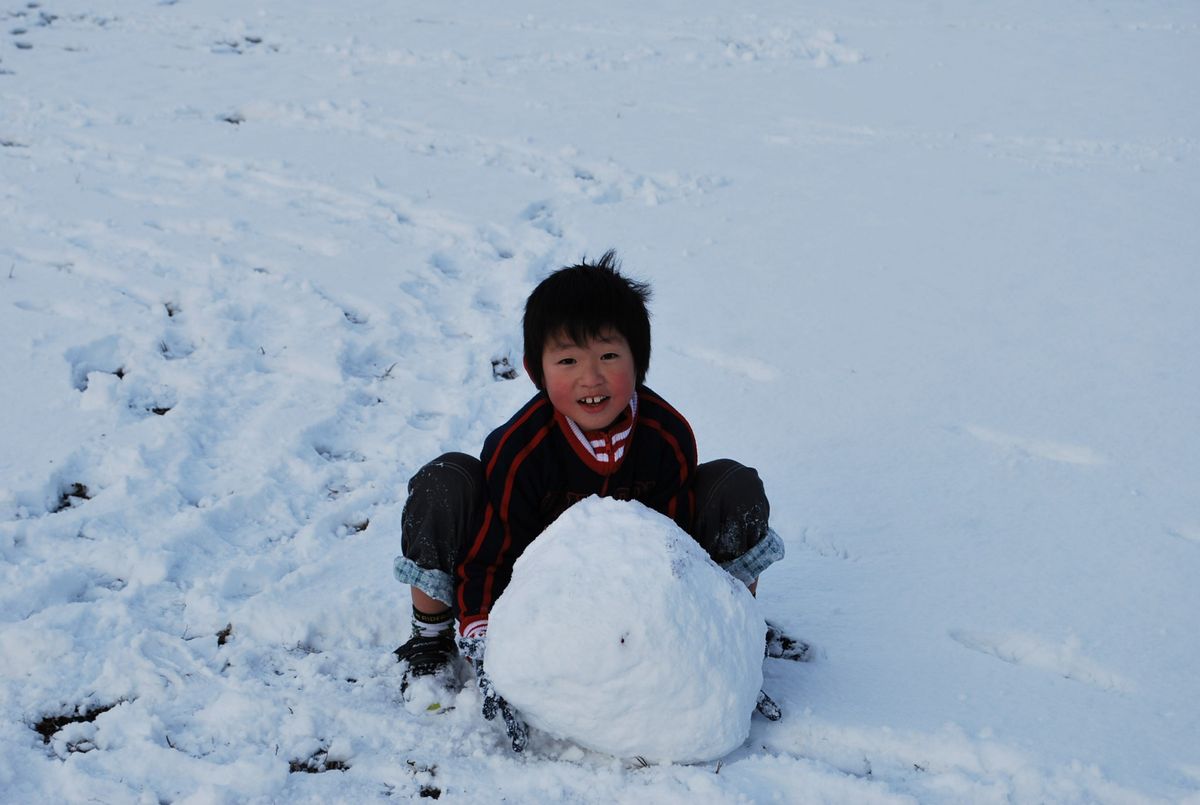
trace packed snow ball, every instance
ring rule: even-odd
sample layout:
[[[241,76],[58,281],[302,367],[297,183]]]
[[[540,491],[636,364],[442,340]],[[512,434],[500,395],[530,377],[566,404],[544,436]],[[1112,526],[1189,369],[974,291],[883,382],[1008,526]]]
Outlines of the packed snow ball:
[[[639,757],[654,763],[702,762],[722,757],[745,742],[762,680],[765,626],[756,602],[744,585],[723,571],[688,534],[671,520],[641,504],[591,497],[569,508],[516,561],[511,581],[490,614],[486,663],[497,690],[536,728],[584,747],[624,758]]]

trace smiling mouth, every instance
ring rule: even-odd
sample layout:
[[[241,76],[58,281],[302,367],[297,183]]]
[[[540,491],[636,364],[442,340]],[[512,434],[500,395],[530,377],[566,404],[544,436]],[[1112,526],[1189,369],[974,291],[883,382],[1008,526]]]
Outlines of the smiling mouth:
[[[610,399],[608,396],[594,396],[592,397],[587,397],[581,398],[576,402],[585,407],[597,407],[602,405]]]

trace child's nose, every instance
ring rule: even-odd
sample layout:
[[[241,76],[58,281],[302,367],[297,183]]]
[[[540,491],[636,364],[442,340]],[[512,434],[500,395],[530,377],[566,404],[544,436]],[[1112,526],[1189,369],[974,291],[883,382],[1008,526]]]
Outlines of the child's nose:
[[[599,361],[593,360],[587,362],[585,368],[584,379],[588,384],[595,385],[600,384],[603,380],[603,374],[601,370],[601,365]]]

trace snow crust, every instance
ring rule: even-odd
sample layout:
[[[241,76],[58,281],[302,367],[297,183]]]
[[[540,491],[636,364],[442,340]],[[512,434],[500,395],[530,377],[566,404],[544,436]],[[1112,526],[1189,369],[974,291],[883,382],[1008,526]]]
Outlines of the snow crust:
[[[670,519],[640,504],[592,497],[569,508],[518,558],[511,581],[490,614],[486,665],[499,692],[535,726],[551,734],[618,757],[639,757],[649,762],[697,762],[721,758],[745,741],[761,683],[765,624],[750,592],[713,562],[702,548]]]

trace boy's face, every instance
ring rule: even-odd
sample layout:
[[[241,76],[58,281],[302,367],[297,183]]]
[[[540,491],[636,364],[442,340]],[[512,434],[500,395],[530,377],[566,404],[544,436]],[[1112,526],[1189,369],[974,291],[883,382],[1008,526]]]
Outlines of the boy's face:
[[[612,328],[606,328],[599,336],[582,345],[571,342],[564,333],[549,336],[542,357],[542,362],[546,391],[555,409],[574,421],[585,430],[595,430],[607,427],[620,415],[630,401],[636,382],[636,369],[630,348],[625,338]]]

